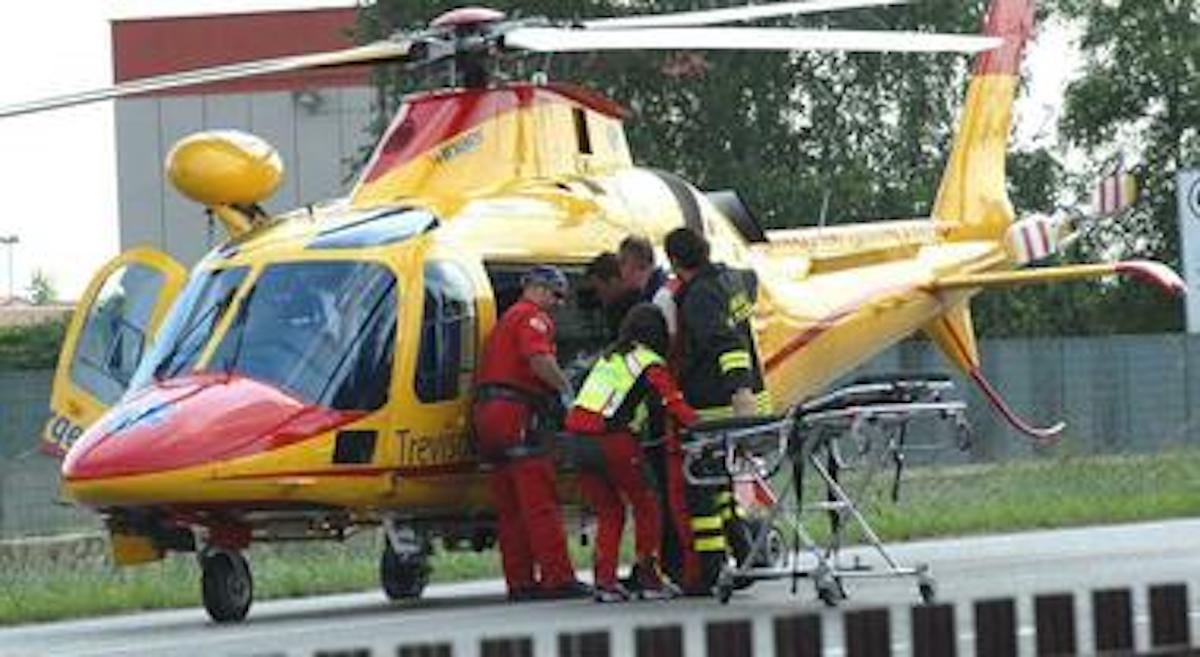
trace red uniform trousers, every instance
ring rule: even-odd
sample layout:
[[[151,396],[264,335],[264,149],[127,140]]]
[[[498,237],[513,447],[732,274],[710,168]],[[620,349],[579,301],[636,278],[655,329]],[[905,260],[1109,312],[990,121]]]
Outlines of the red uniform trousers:
[[[596,586],[610,588],[616,586],[620,542],[625,520],[625,499],[633,509],[635,526],[635,549],[639,560],[658,555],[661,534],[660,511],[656,494],[647,481],[643,471],[644,461],[639,443],[627,430],[588,437],[599,442],[605,458],[606,476],[582,472],[578,479],[583,494],[596,513],[598,526],[595,550],[594,576]]]
[[[570,584],[576,579],[567,551],[565,534],[555,484],[555,465],[547,456],[526,456],[507,460],[499,458],[490,479],[491,494],[497,515],[497,535],[505,578],[509,591],[560,588]],[[473,411],[473,424],[480,451],[486,456],[502,454],[503,450],[521,445],[530,419],[530,411],[526,405],[506,399],[495,399],[477,403]]]

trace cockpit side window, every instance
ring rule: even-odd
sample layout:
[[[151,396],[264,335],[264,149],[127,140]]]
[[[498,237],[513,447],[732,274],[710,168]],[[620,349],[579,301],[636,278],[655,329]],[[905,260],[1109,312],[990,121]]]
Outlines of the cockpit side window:
[[[474,286],[466,272],[459,266],[450,262],[430,261],[424,269],[424,304],[415,383],[417,398],[426,403],[455,399],[468,390],[476,361],[475,347],[477,330]]]
[[[159,292],[165,282],[163,274],[149,267],[138,264],[128,264],[116,270],[105,280],[95,301],[90,307],[70,369],[70,379],[106,406],[117,401],[129,385],[147,342],[148,327]]]

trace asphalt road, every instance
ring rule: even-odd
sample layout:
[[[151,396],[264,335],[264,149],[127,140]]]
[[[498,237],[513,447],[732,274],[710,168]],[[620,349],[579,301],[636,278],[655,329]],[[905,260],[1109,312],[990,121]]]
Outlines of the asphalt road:
[[[245,624],[216,627],[199,608],[0,629],[0,656],[192,655],[250,657],[332,654],[397,655],[397,648],[415,643],[450,644],[456,657],[480,655],[480,638],[532,635],[534,656],[558,655],[558,633],[610,629],[612,655],[633,655],[633,628],[674,624],[683,625],[683,643],[687,656],[704,656],[704,624],[715,619],[751,619],[756,654],[773,655],[772,619],[798,613],[820,613],[828,655],[842,655],[841,612],[825,610],[815,599],[811,585],[803,580],[794,596],[788,582],[764,582],[736,595],[728,606],[704,598],[601,606],[587,601],[505,604],[499,580],[432,586],[419,602],[391,605],[377,592],[255,604]],[[953,603],[960,628],[959,655],[973,656],[972,602],[983,598],[1016,598],[1021,653],[1033,655],[1033,594],[1074,592],[1081,653],[1092,652],[1089,590],[1105,588],[1131,588],[1133,595],[1138,648],[1148,647],[1147,585],[1170,583],[1188,583],[1191,635],[1200,644],[1200,520],[1177,521],[912,543],[893,546],[894,555],[906,562],[929,562],[937,579],[939,600]],[[885,606],[892,609],[892,638],[895,654],[908,654],[908,608],[919,600],[911,580],[849,581],[847,609]]]

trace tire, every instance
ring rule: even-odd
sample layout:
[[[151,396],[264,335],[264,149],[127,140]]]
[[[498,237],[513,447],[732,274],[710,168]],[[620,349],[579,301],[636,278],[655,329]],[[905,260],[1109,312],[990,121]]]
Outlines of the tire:
[[[742,567],[747,566],[746,562],[756,539],[766,533],[766,547],[750,566],[757,568],[781,567],[786,557],[787,548],[783,533],[778,527],[771,525],[766,518],[751,518],[739,521],[734,526],[730,539],[736,561]]]
[[[428,583],[430,568],[424,556],[402,557],[396,553],[389,542],[385,540],[385,547],[380,560],[380,579],[383,590],[388,599],[393,601],[419,598]]]
[[[923,605],[932,605],[936,603],[937,599],[936,585],[931,582],[921,582],[918,586],[919,594]]]
[[[201,557],[202,579],[202,593],[204,606],[210,617],[215,623],[230,623],[244,620],[253,601],[253,581],[247,560],[238,552],[218,552],[207,553]]]

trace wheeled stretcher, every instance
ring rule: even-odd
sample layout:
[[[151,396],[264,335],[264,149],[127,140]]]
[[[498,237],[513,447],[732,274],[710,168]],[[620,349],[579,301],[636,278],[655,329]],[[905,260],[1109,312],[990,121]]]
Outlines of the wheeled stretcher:
[[[873,488],[878,472],[892,471],[891,496],[897,499],[906,455],[916,449],[967,447],[969,435],[964,402],[953,398],[953,384],[947,377],[906,375],[865,378],[799,405],[778,416],[742,418],[706,422],[692,428],[685,444],[684,473],[689,485],[732,490],[740,508],[726,532],[734,554],[720,574],[713,593],[725,603],[734,591],[761,580],[792,579],[810,578],[820,599],[831,607],[846,598],[844,579],[912,577],[924,602],[931,602],[936,594],[936,583],[927,564],[900,564],[883,544],[861,507],[860,497]],[[909,443],[909,424],[920,417],[950,424],[952,438],[938,445]],[[841,551],[851,537],[859,537],[874,558],[845,560]],[[855,487],[845,481],[852,473]]]

